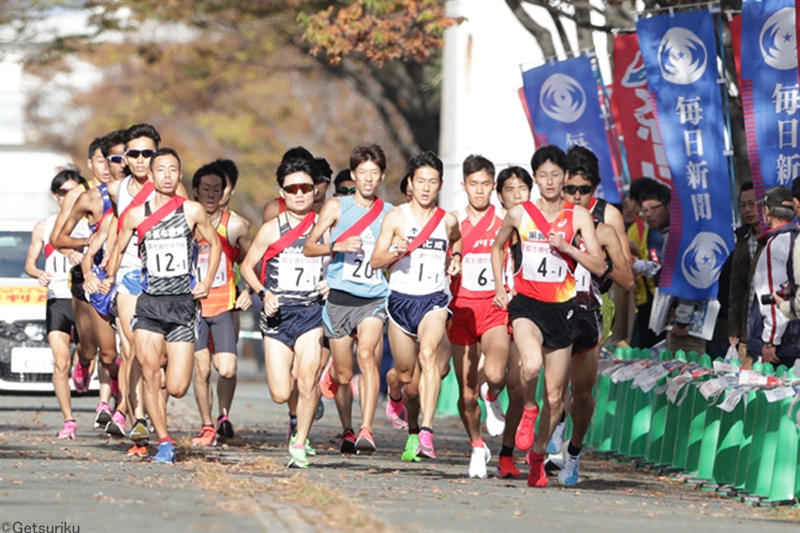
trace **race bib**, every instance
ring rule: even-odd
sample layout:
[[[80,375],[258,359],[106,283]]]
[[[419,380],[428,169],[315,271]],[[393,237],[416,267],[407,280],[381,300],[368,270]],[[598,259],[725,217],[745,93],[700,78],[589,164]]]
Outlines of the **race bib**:
[[[59,275],[65,275],[71,270],[71,266],[67,257],[60,253],[53,253],[50,257],[46,259],[46,264],[45,271],[52,274]]]
[[[495,291],[495,280],[493,274],[491,263],[491,254],[487,253],[479,254],[470,253],[463,257],[461,274],[462,278],[461,284],[464,289],[471,291]]]
[[[381,277],[382,273],[381,269],[373,270],[369,263],[375,246],[362,246],[362,251],[355,253],[344,253],[343,276],[343,280],[361,284],[376,285],[381,283]]]
[[[150,275],[163,278],[167,278],[188,275],[189,271],[188,268],[189,264],[187,252],[187,244],[185,238],[171,238],[169,239],[146,239],[145,243],[147,254],[147,269]]]
[[[563,282],[566,278],[569,268],[565,260],[558,254],[552,252],[552,248],[548,243],[528,242],[523,242],[523,279],[534,282],[551,283],[556,283]]]
[[[589,293],[591,288],[591,274],[586,268],[581,265],[578,265],[575,270],[576,292],[581,293]]]
[[[288,254],[284,253],[279,256],[278,281],[278,288],[283,291],[304,292],[309,292],[314,291],[320,278],[321,266],[321,261],[319,257],[307,257],[299,253]]]
[[[444,275],[444,268],[446,256],[445,252],[418,249],[411,253],[410,281],[419,283],[421,287],[430,287],[435,289],[438,286]]]
[[[204,244],[198,255],[198,268],[199,282],[205,280],[208,274],[209,262],[209,246]],[[226,259],[224,255],[221,255],[219,264],[211,286],[213,289],[224,285],[228,282],[226,263]]]

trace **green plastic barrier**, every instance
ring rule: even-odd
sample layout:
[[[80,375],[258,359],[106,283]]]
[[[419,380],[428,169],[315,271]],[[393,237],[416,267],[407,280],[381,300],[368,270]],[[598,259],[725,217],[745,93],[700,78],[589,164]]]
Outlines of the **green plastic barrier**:
[[[743,430],[745,415],[745,403],[743,397],[731,412],[722,411],[720,418],[719,438],[715,458],[713,473],[713,482],[721,488],[727,487],[731,488],[735,484],[736,472],[736,465],[743,439]],[[733,366],[739,366],[739,361],[733,361]]]
[[[645,453],[645,464],[652,465],[657,465],[660,460],[661,452],[663,445],[666,423],[667,405],[668,401],[665,394],[653,394],[653,406],[651,423],[651,427]],[[663,362],[671,360],[671,353],[667,350],[662,350],[659,360]],[[655,388],[659,387],[666,383],[666,376],[657,381]]]
[[[779,427],[777,439],[778,445],[776,450],[771,483],[767,501],[773,504],[790,504],[800,497],[800,457],[798,447],[800,440],[800,431],[788,415],[792,397],[777,401],[773,404],[780,413]]]
[[[611,444],[611,452],[619,456],[622,446],[622,440],[626,425],[626,415],[630,408],[628,404],[628,399],[632,390],[630,382],[620,382],[617,387],[615,400],[616,410],[612,427]],[[633,359],[633,349],[627,346],[624,350],[624,359],[628,360]]]
[[[612,452],[612,438],[614,426],[614,421],[617,414],[617,389],[624,386],[631,386],[627,383],[615,383],[607,378],[609,382],[605,410],[600,413],[602,417],[600,438],[596,448],[598,452]],[[622,359],[626,358],[627,348],[619,347],[615,354],[618,359]]]
[[[660,466],[669,470],[675,471],[672,465],[674,457],[675,445],[677,436],[678,424],[679,407],[671,402],[667,401],[666,421],[663,440],[660,457],[657,463]],[[683,361],[687,361],[687,356],[683,350],[679,350],[675,352],[675,359]],[[676,375],[678,371],[674,371],[673,376]]]
[[[769,411],[769,404],[763,394],[759,394],[756,399],[757,405],[757,415],[747,461],[744,491],[749,494],[755,494],[758,481],[759,466],[761,462],[762,453],[764,445],[764,441],[767,431],[767,427]],[[771,363],[764,364],[763,373],[769,377],[774,374],[774,369]]]
[[[753,492],[757,497],[765,498],[769,497],[778,445],[778,437],[780,426],[780,420],[782,411],[780,403],[767,403],[767,421],[761,453],[761,459],[758,466],[757,479],[755,489]],[[784,377],[786,373],[786,367],[781,364],[776,371],[776,377]],[[782,447],[785,444],[780,443]]]
[[[703,481],[703,488],[707,490],[718,488],[713,481],[713,473],[719,439],[721,414],[724,412],[716,406],[720,404],[724,401],[724,393],[715,401],[711,402],[707,402],[707,406],[698,466],[698,473],[695,479]],[[722,362],[722,359],[718,358],[716,360]]]
[[[696,387],[691,383],[687,383],[688,390],[682,392],[679,394],[686,394],[684,400],[678,408],[677,431],[673,453],[672,467],[678,472],[686,470],[687,451],[692,420],[693,409],[695,400],[699,393]],[[688,361],[691,363],[697,363],[699,358],[697,352],[691,351],[688,355]]]
[[[705,425],[705,420],[707,411],[708,403],[696,387],[695,389],[689,393],[695,395],[692,412],[689,436],[687,444],[686,463],[685,471],[694,476],[698,474],[701,450]],[[712,369],[712,362],[709,354],[703,354],[700,358],[700,365],[707,369]]]
[[[632,408],[627,411],[631,413],[630,420],[630,431],[623,440],[623,448],[621,452],[634,459],[642,459],[645,455],[647,439],[650,431],[650,423],[652,414],[651,397],[652,392],[648,393],[643,392],[640,387],[632,391]],[[645,349],[639,351],[638,358],[643,360],[650,358],[650,351]]]
[[[755,431],[759,409],[760,402],[759,397],[764,397],[755,390],[747,394],[747,402],[745,410],[745,416],[742,431],[742,439],[741,444],[736,462],[736,472],[734,484],[734,488],[739,492],[744,491],[747,474],[747,467],[752,446],[753,436]],[[761,362],[757,362],[753,365],[752,370],[763,373],[764,367]]]

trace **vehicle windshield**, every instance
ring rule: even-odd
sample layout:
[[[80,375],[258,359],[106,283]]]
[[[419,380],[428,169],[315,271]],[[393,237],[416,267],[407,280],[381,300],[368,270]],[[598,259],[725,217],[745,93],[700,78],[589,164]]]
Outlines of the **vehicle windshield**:
[[[25,263],[28,249],[30,245],[31,232],[18,232],[0,231],[0,277],[7,278],[24,278],[29,277],[24,271]],[[43,270],[44,266],[43,254],[37,258],[37,267]]]

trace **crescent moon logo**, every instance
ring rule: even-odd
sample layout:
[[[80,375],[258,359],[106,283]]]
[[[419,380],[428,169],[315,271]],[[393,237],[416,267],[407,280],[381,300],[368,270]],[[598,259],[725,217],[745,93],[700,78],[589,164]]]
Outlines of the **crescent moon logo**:
[[[682,271],[686,280],[693,286],[699,289],[706,289],[712,286],[717,280],[720,272],[729,254],[728,248],[725,242],[719,235],[709,232],[701,232],[696,236],[683,254],[682,263]]]
[[[692,31],[681,27],[674,27],[667,31],[662,38],[658,48],[659,67],[665,80],[678,85],[686,85],[694,83],[701,78],[706,69],[708,61],[708,53],[704,44]]]
[[[765,62],[771,67],[780,70],[796,69],[798,65],[797,44],[795,21],[795,8],[786,7],[773,14],[764,24],[761,31],[759,40],[761,52]]]
[[[557,73],[550,76],[544,83],[540,91],[540,104],[545,113],[554,120],[566,123],[573,123],[581,117],[586,107],[586,96],[584,90],[574,78],[564,74]]]

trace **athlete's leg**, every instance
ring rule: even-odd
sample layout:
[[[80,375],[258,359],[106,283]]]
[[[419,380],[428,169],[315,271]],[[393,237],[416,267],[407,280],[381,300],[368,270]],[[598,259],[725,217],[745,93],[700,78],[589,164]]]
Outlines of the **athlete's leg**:
[[[580,448],[593,416],[595,407],[592,391],[596,379],[600,346],[581,354],[576,354],[572,356],[570,372],[570,381],[572,397],[571,414],[573,425],[571,440],[574,448]]]
[[[503,436],[503,445],[510,449],[514,449],[516,431],[522,416],[524,401],[521,380],[520,356],[516,345],[512,343],[509,350],[508,373],[506,379],[506,384],[509,402],[506,412],[506,424]],[[538,383],[538,378],[535,378],[533,383],[534,391]]]
[[[61,331],[52,331],[48,333],[48,341],[54,356],[54,370],[52,376],[52,380],[57,400],[63,416],[64,420],[74,420],[71,405],[71,392],[69,384],[69,373],[71,366],[71,361],[69,345],[70,341],[70,335]]]
[[[341,424],[343,429],[352,428],[352,414],[353,394],[350,386],[340,386],[335,396],[335,401]]]
[[[142,389],[142,373],[136,351],[136,345],[131,328],[131,321],[135,313],[138,297],[119,292],[117,296],[117,304],[119,316],[119,323],[122,329],[122,334],[128,339],[129,345],[126,359],[123,359],[123,368],[120,380],[121,395],[126,399],[127,412],[134,419],[144,419],[144,406],[139,400]]]
[[[441,371],[437,361],[437,350],[445,335],[448,310],[443,309],[427,313],[421,320],[418,329],[419,345],[419,360],[422,372],[420,383],[420,398],[422,414],[422,427],[433,428],[433,422],[441,384]]]
[[[213,426],[212,412],[213,400],[210,383],[211,369],[211,355],[209,349],[204,349],[194,352],[194,378],[193,383],[194,393],[201,419],[202,426]]]
[[[522,389],[524,408],[533,409],[536,405],[535,398],[537,379],[541,371],[543,360],[542,346],[543,338],[540,328],[530,320],[525,318],[517,318],[513,320],[514,340],[520,356],[520,380]]]
[[[419,433],[420,428],[419,419],[421,408],[420,396],[419,391],[422,373],[421,368],[418,363],[415,367],[411,382],[405,385],[403,389],[403,401],[408,413],[408,419],[409,433]]]
[[[295,389],[294,376],[293,378],[292,368],[294,357],[294,353],[291,348],[279,341],[268,337],[264,337],[264,344],[265,366],[267,374],[268,384],[270,395],[274,402],[280,404],[287,403]]]
[[[568,383],[569,371],[571,359],[571,344],[567,347],[556,350],[543,350],[544,359],[546,391],[544,397],[543,407],[540,414],[539,431],[536,435],[533,447],[533,451],[538,454],[544,454],[548,443],[560,419],[563,409],[563,401],[564,391]],[[523,365],[523,374],[525,369]]]
[[[482,352],[485,356],[484,371],[489,388],[490,397],[496,398],[502,391],[506,384],[506,371],[508,366],[509,356],[509,337],[507,327],[504,325],[494,327],[485,332],[481,337],[480,344]]]
[[[298,396],[297,409],[297,432],[295,441],[298,445],[306,442],[316,409],[320,394],[318,383],[321,373],[320,354],[322,347],[322,339],[323,329],[319,327],[302,334],[296,341],[294,348],[295,359],[294,370],[296,376]]]
[[[185,396],[192,381],[192,372],[194,364],[194,342],[167,342],[166,346],[167,360],[165,381],[167,393],[171,396],[177,398],[181,398]]]
[[[480,427],[481,410],[478,404],[478,361],[480,354],[477,344],[463,346],[453,344],[452,349],[452,356],[460,393],[458,403],[459,414],[471,443],[476,442],[481,438]]]
[[[362,418],[361,428],[371,429],[377,405],[380,383],[379,365],[382,358],[383,348],[383,323],[379,318],[367,317],[358,326],[357,360],[362,376],[360,380],[360,399]]]
[[[214,365],[218,373],[217,392],[220,415],[228,416],[230,411],[237,381],[237,358],[236,354],[228,352],[214,353],[213,359]]]
[[[162,394],[162,368],[167,364],[166,341],[163,335],[142,329],[138,329],[134,336],[134,349],[141,366],[144,386],[143,397],[152,424],[159,439],[169,437],[166,425],[166,403]]]
[[[388,328],[388,335],[395,366],[391,381],[387,376],[392,397],[397,398],[402,393],[401,390],[404,385],[411,383],[417,362],[417,351],[415,339],[406,333],[393,322],[390,322]]]

